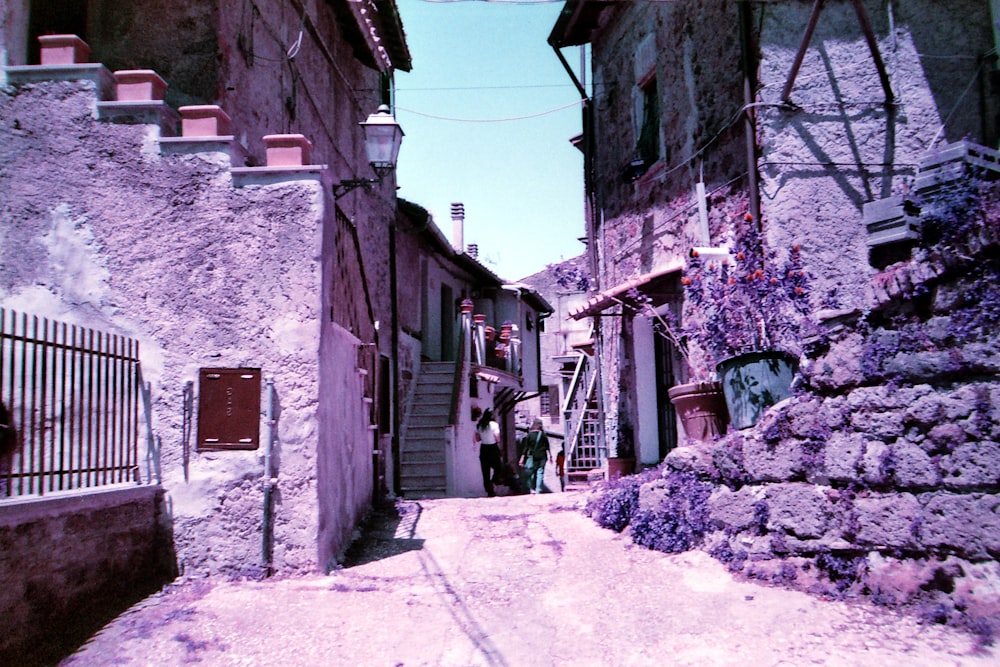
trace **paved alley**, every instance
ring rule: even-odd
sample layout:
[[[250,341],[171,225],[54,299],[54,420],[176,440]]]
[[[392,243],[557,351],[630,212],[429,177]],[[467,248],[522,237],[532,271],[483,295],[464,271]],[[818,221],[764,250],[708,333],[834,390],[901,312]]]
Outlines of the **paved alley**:
[[[996,665],[1000,659],[992,648],[976,652],[974,638],[940,626],[920,626],[915,620],[866,605],[824,601],[801,593],[734,580],[722,565],[701,552],[668,555],[633,546],[628,539],[600,528],[578,510],[584,495],[570,492],[528,496],[400,501],[399,511],[380,514],[351,556],[350,565],[327,576],[252,582],[187,581],[151,597],[116,619],[63,664],[75,667],[106,665],[340,665],[411,666],[658,665],[904,665],[909,666]]]

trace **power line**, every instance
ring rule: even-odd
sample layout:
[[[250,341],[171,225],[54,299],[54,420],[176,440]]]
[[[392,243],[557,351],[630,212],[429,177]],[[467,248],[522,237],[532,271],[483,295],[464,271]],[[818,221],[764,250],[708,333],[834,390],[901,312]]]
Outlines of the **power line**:
[[[396,110],[415,114],[421,116],[444,121],[476,123],[494,123],[516,121],[535,118],[567,109],[580,104],[585,100],[576,100],[568,104],[559,107],[536,113],[513,117],[486,119],[461,118],[436,115],[405,108],[397,105]],[[428,1],[467,1],[465,0],[425,0]]]

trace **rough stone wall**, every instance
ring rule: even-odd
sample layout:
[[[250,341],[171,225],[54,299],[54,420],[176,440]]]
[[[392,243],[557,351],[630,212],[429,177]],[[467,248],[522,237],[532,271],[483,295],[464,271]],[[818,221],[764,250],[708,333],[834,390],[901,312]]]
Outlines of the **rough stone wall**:
[[[870,285],[867,317],[841,315],[828,321],[829,331],[813,340],[803,371],[803,391],[770,409],[757,427],[730,434],[707,447],[681,447],[666,457],[670,469],[696,473],[715,487],[707,501],[709,529],[704,548],[747,575],[827,593],[871,595],[877,603],[918,605],[929,620],[996,619],[1000,604],[1000,436],[1000,343],[994,333],[999,310],[996,280],[1000,227],[994,187],[986,226],[943,252],[926,252],[877,274]],[[643,503],[650,508],[662,498],[662,481],[646,488]],[[995,624],[970,628],[988,635],[999,630]]]
[[[0,660],[6,664],[52,664],[60,658],[59,650],[72,648],[100,626],[101,619],[120,612],[139,595],[153,591],[173,576],[168,526],[162,525],[164,510],[163,490],[153,486],[93,493],[85,497],[55,498],[29,501],[5,509],[0,522],[0,604],[4,630],[0,635]]]
[[[180,567],[187,573],[253,574],[260,571],[262,507],[260,452],[192,453],[190,464],[184,468],[182,428],[185,384],[195,382],[200,367],[258,367],[275,379],[279,412],[275,458],[279,477],[275,522],[275,568],[279,571],[314,570],[326,564],[317,562],[317,437],[324,426],[320,413],[320,358],[323,227],[332,223],[319,182],[300,181],[277,185],[233,187],[227,158],[222,154],[164,155],[159,152],[154,129],[94,121],[94,94],[87,84],[55,82],[5,89],[0,97],[0,156],[3,189],[0,300],[3,306],[138,338],[145,379],[152,387],[153,456],[160,456],[164,488],[169,492]],[[358,518],[357,499],[346,495],[350,489],[370,499],[370,489],[336,487],[345,517]],[[353,442],[371,456],[367,429]],[[354,366],[331,372],[354,375]],[[350,532],[339,529],[340,548]]]
[[[865,2],[897,102],[887,109],[878,74],[851,2],[826,2],[790,96],[796,106],[781,106],[781,94],[808,21],[811,2],[755,3],[752,22],[757,40],[756,138],[762,222],[769,243],[777,249],[797,243],[813,280],[812,296],[816,307],[858,308],[864,303],[870,268],[861,211],[864,203],[908,191],[918,158],[933,145],[967,136],[981,140],[997,137],[992,116],[981,113],[997,104],[980,69],[981,58],[993,48],[988,4],[969,0],[946,6],[926,0],[887,3]],[[683,258],[692,246],[701,245],[694,188],[704,167],[712,245],[721,245],[730,238],[730,220],[748,211],[748,174],[741,109],[744,105],[737,2],[637,3],[607,9],[593,42],[598,186],[597,239],[600,289],[606,289]],[[619,178],[636,145],[632,124],[633,54],[642,37],[655,30],[665,161],[629,184]],[[636,422],[636,381],[629,321],[613,316],[602,320],[599,335],[610,443],[613,448],[619,426]]]

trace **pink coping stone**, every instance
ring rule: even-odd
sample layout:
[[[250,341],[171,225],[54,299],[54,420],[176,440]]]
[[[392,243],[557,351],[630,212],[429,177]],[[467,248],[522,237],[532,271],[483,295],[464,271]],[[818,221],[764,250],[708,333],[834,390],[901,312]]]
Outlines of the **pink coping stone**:
[[[182,137],[208,137],[229,135],[231,120],[227,113],[220,107],[216,105],[181,106],[178,111],[181,116]]]
[[[117,101],[155,101],[163,100],[167,84],[154,70],[120,70],[114,72],[117,85]]]
[[[79,37],[75,35],[63,34],[65,35],[44,35],[38,37],[40,48],[40,65],[61,65],[87,63],[90,55],[90,47]]]
[[[267,163],[268,167],[283,166],[301,166],[309,164],[312,143],[304,136],[300,134],[281,134],[277,135],[267,135],[263,137],[266,149]]]

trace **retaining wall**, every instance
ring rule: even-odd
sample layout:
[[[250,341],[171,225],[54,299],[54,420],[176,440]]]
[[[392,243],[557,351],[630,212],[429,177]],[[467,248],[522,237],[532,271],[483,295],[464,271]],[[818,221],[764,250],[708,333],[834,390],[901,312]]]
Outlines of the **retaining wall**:
[[[0,507],[0,629],[0,664],[50,664],[95,631],[101,624],[174,577],[175,571],[168,520],[164,508],[164,492],[158,485],[120,487],[104,491],[55,495],[51,497],[4,501]]]

